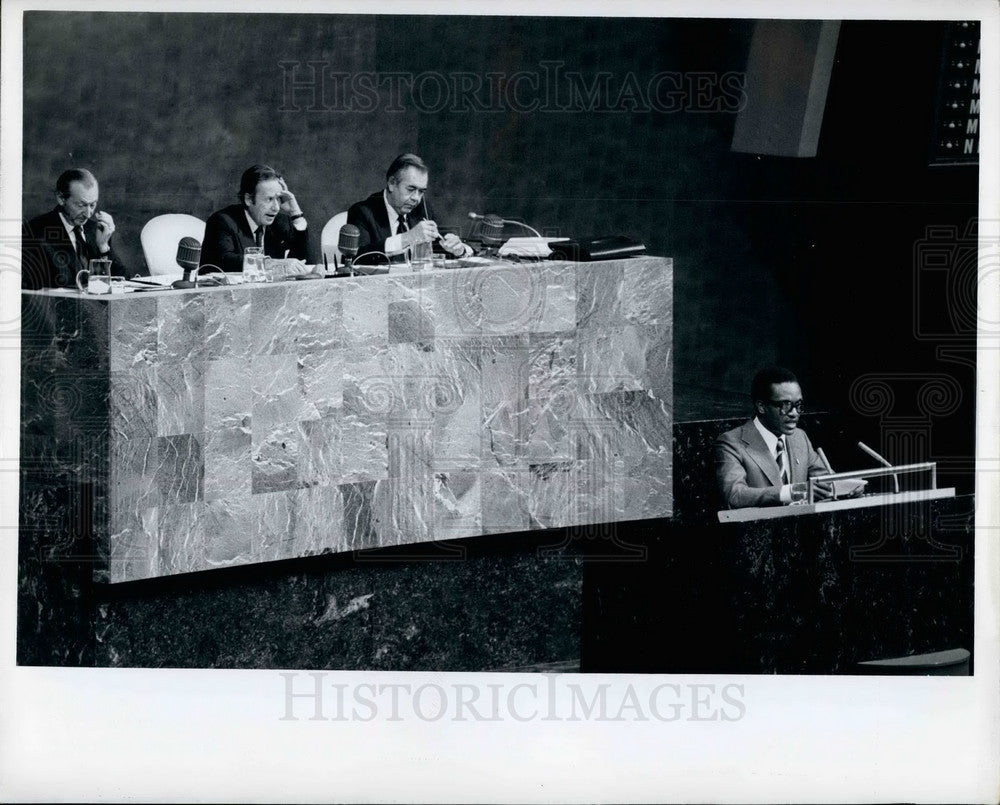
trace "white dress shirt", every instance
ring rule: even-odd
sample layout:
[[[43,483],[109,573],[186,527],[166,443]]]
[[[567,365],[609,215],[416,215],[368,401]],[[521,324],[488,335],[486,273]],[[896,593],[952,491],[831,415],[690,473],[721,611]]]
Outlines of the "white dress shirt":
[[[251,233],[254,237],[255,243],[257,229],[264,229],[266,235],[266,226],[257,224],[249,214],[245,207],[244,211]],[[303,215],[291,221],[291,226],[299,232],[307,228],[307,221]],[[264,233],[261,238],[261,245],[263,246]],[[287,257],[287,249],[286,254]]]
[[[391,228],[396,233],[385,240],[384,253],[389,256],[403,252],[405,250],[402,244],[402,237],[399,233],[398,222],[400,217],[396,210],[390,205],[385,190],[383,190],[383,198]],[[473,249],[466,244],[463,244],[464,248],[463,254],[458,256],[469,256],[473,253]]]
[[[258,225],[249,214],[244,207],[244,213],[246,217],[250,230],[256,244],[256,234],[258,229],[264,229],[263,225]],[[263,239],[264,235],[262,232],[261,239],[261,246],[263,246]]]
[[[780,463],[777,458],[777,445],[779,438],[769,430],[755,417],[753,422],[764,441],[770,452],[778,464],[780,469]],[[785,484],[781,486],[780,495],[780,499],[782,503],[791,503],[792,499],[792,484]],[[786,465],[790,480],[791,474],[791,470],[790,457],[788,451],[787,440],[781,437],[784,447]]]
[[[60,218],[67,232],[70,241],[75,251],[79,254],[80,250],[76,242],[76,238],[74,226],[66,217],[61,209],[59,212]],[[101,254],[106,254],[110,251],[110,247],[107,247],[102,250],[99,249]]]
[[[383,190],[383,199],[387,212],[390,225],[395,234],[386,239],[384,249],[385,254],[389,256],[403,252],[402,239],[399,229],[398,221],[400,217],[396,210],[390,205],[385,190]]]

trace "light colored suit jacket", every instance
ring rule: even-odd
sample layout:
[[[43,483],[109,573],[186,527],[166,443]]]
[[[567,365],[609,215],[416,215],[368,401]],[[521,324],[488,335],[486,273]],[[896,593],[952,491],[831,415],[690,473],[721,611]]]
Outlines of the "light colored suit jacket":
[[[716,478],[723,505],[729,508],[736,508],[780,505],[780,469],[751,419],[742,425],[719,436],[714,445]],[[790,461],[791,483],[805,482],[810,476],[826,474],[828,471],[803,430],[797,428],[786,440]]]

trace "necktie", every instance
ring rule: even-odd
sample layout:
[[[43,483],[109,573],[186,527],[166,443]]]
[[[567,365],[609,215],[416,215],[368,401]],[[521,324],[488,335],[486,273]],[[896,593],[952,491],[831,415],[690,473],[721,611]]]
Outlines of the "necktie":
[[[263,243],[264,227],[260,225],[256,230],[254,234],[255,240],[255,245],[258,247],[263,247]]]
[[[84,234],[81,226],[75,226],[73,229],[75,241],[75,249],[79,264],[81,268],[87,268],[87,256]]]
[[[783,438],[779,437],[776,446],[776,452],[777,462],[780,468],[782,484],[789,484],[789,477],[787,467],[787,454],[786,452]]]
[[[408,226],[405,215],[400,215],[397,219],[397,234],[401,234],[408,231]]]

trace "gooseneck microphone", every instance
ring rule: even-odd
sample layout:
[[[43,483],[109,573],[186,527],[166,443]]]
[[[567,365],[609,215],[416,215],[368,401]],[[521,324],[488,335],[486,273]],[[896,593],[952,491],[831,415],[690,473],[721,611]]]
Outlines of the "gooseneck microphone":
[[[483,246],[489,249],[498,249],[503,243],[503,219],[495,215],[487,215],[481,217],[480,239]]]
[[[338,249],[343,258],[344,267],[353,273],[353,262],[358,252],[360,241],[360,231],[357,226],[350,224],[346,224],[340,228],[338,244]]]
[[[859,440],[858,445],[859,448],[884,466],[891,469],[893,465],[879,454]],[[899,493],[898,475],[894,474],[892,476],[894,483],[894,489],[896,493]]]
[[[499,223],[501,227],[501,233],[503,224],[520,226],[528,230],[536,237],[542,237],[537,230],[523,222],[511,219],[505,219],[499,216],[491,214],[483,215],[473,212],[469,212],[468,217],[474,220],[481,220],[486,227],[488,221],[492,223]]]
[[[176,262],[184,271],[184,278],[171,283],[171,287],[177,289],[188,289],[196,287],[196,282],[191,279],[198,270],[201,247],[201,243],[193,237],[184,237],[179,241],[176,258]]]

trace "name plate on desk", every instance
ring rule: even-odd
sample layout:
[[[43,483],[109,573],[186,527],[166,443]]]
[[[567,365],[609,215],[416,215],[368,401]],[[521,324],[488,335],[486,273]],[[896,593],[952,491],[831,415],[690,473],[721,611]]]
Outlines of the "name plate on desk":
[[[821,501],[811,504],[799,504],[765,507],[752,507],[718,511],[718,518],[721,523],[739,522],[800,516],[807,514],[832,512],[842,510],[910,503],[954,497],[955,488],[940,488],[935,489],[871,495],[840,500]]]

